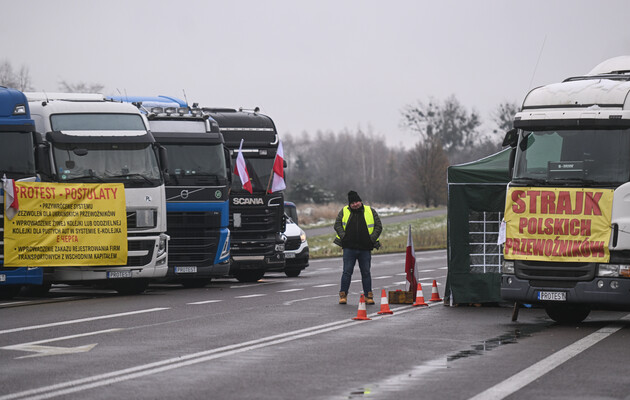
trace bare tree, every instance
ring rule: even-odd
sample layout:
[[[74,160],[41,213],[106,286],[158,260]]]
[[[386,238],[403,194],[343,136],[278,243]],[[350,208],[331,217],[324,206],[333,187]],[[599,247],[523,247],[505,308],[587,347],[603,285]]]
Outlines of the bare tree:
[[[515,114],[520,111],[520,107],[515,103],[507,102],[507,101],[498,105],[492,114],[492,121],[496,124],[497,128],[493,131],[496,133],[502,135],[507,131],[513,128],[513,122]]]
[[[59,83],[59,87],[61,91],[71,93],[99,93],[104,89],[104,85],[96,83],[88,83],[82,82],[74,83],[70,83],[64,80]]]
[[[0,64],[0,85],[16,89],[22,91],[27,91],[32,90],[30,73],[28,67],[22,65],[19,70],[15,72],[11,63],[7,59]]]

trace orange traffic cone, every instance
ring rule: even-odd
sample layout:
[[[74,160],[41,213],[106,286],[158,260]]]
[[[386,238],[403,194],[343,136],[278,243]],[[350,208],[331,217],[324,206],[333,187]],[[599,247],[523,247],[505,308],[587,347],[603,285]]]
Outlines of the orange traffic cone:
[[[381,304],[381,308],[379,312],[376,314],[393,314],[393,310],[392,312],[389,307],[388,300],[385,289],[382,289]]]
[[[437,286],[437,283],[435,279],[433,280],[432,291],[432,296],[429,301],[433,302],[442,301],[442,299],[440,298]]]
[[[416,300],[414,304],[411,305],[415,307],[418,306],[428,306],[427,302],[426,304],[425,302],[422,289],[421,284],[419,281],[417,284],[417,291]]]
[[[371,320],[371,319],[367,317],[366,306],[364,296],[365,295],[361,294],[357,316],[352,320]]]

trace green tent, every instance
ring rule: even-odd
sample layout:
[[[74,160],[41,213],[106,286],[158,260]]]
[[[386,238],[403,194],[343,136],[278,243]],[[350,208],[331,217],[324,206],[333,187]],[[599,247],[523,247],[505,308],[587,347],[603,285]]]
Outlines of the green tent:
[[[498,233],[504,210],[506,188],[509,181],[509,157],[511,149],[509,148],[485,158],[465,164],[450,166],[448,170],[448,212],[447,223],[448,271],[445,295],[445,300],[453,304],[482,303],[491,303],[500,302],[500,266],[502,259],[501,246],[497,245]]]

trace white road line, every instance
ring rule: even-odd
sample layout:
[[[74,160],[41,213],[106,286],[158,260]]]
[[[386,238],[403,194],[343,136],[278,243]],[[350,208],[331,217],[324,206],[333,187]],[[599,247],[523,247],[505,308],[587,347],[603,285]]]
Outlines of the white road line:
[[[512,394],[574,357],[616,332],[625,327],[626,325],[617,323],[608,325],[547,357],[479,394],[468,400],[497,400],[502,399]],[[621,320],[630,320],[630,314],[621,318]]]
[[[155,362],[124,369],[64,382],[0,396],[0,400],[24,399],[35,400],[47,399],[87,390],[159,373],[222,358],[249,351],[272,346],[305,338],[340,329],[359,325],[368,321],[356,321],[345,319],[320,325],[244,342]],[[396,313],[392,315],[379,315],[375,313],[368,315],[373,321],[385,318],[393,318],[398,315],[417,310],[426,309],[430,307],[416,308],[410,305],[391,309]]]
[[[338,284],[334,284],[330,283],[332,284],[324,284],[312,286],[315,288],[319,288],[335,286]]]
[[[418,269],[419,274],[421,272],[433,272],[437,270],[435,269]]]
[[[185,304],[192,305],[197,305],[213,303],[220,302],[224,300],[206,300],[208,301],[203,301],[187,303]]]
[[[252,298],[257,297],[266,296],[266,294],[252,294],[250,295],[237,296],[234,298]]]
[[[392,278],[394,276],[377,276],[379,277],[374,277],[372,278],[373,280],[384,279]]]
[[[444,270],[448,269],[448,266],[444,266],[446,267],[441,267],[437,269]]]
[[[400,281],[398,282],[393,282],[394,285],[398,285],[405,284],[408,282],[406,281]]]
[[[406,276],[406,272],[402,273],[399,273],[395,275],[397,276]]]
[[[292,289],[288,289],[276,291],[279,293],[286,293],[299,291],[303,291],[305,289],[301,288],[296,288]]]
[[[33,345],[52,342],[55,341],[59,341],[89,336],[119,331],[123,330],[123,328],[114,328],[110,329],[85,333],[81,334],[78,334],[60,337],[47,339],[25,343],[15,345],[5,346],[1,349],[11,349],[22,346],[29,345]]]
[[[0,334],[4,334],[24,331],[38,329],[46,328],[56,326],[72,324],[92,321],[126,316],[139,314],[158,311],[167,310],[171,308],[151,308],[153,309],[148,309],[129,312],[105,315],[101,316],[71,320],[39,325],[30,326],[18,328],[9,329],[0,331]]]
[[[361,282],[361,279],[357,279],[359,280],[351,280],[351,283],[360,282]]]

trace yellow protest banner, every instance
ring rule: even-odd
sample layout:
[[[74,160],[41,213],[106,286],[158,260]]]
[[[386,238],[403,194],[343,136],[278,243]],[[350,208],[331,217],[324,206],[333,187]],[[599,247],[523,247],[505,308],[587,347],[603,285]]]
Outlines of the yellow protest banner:
[[[608,262],[610,255],[608,247],[611,234],[611,226],[613,193],[613,189],[556,188],[510,187],[507,194],[505,211],[506,237],[503,256],[508,259],[535,260],[557,262]]]
[[[18,214],[9,221],[5,212],[4,225],[4,266],[58,267],[64,266],[127,265],[127,226],[124,184],[68,184],[36,182],[15,182],[19,209]]]

